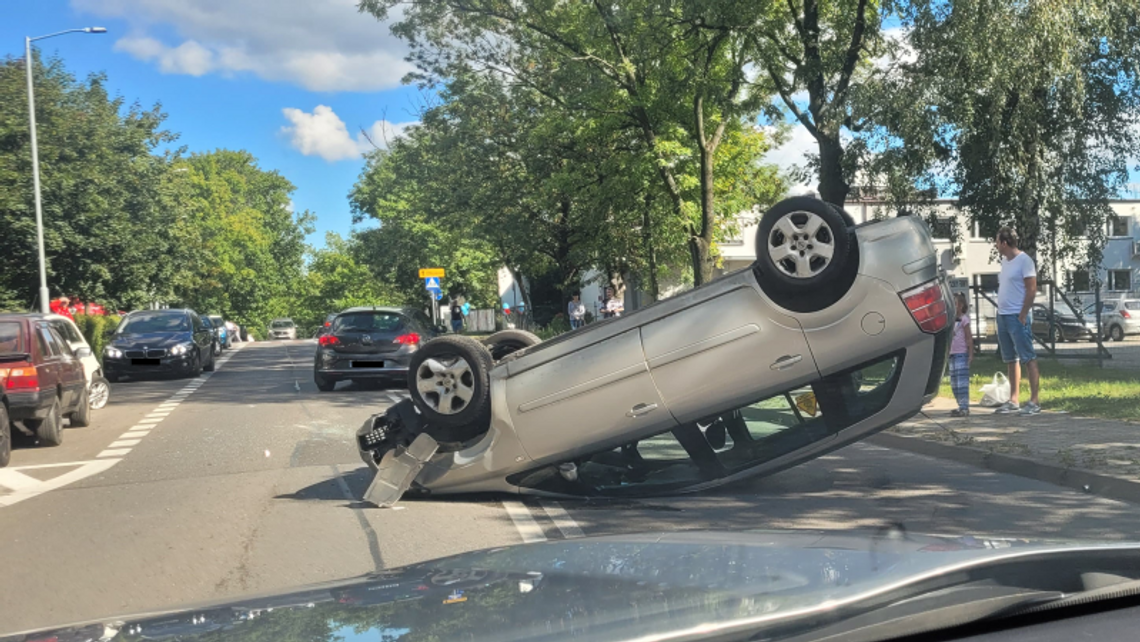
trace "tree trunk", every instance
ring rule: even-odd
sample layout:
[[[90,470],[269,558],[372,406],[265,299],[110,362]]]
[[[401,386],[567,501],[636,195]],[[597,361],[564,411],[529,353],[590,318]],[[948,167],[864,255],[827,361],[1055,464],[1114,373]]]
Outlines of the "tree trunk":
[[[842,208],[851,187],[845,179],[842,165],[843,151],[838,132],[832,133],[820,129],[818,141],[819,155],[819,193],[822,200]]]
[[[651,224],[652,192],[647,191],[645,197],[645,205],[643,210],[642,223],[643,240],[648,264],[648,274],[649,292],[655,302],[659,297],[659,287],[657,273],[656,253],[653,243]]]

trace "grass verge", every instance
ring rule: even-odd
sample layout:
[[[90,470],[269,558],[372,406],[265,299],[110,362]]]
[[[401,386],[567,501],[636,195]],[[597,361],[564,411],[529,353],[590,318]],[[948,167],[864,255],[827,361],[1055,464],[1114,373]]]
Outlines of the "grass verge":
[[[1041,376],[1040,401],[1045,410],[1063,410],[1076,415],[1121,420],[1140,421],[1140,379],[1134,371],[1102,368],[1092,365],[1069,363],[1060,360],[1039,358]],[[975,356],[971,366],[971,379],[970,394],[972,402],[978,402],[982,396],[981,387],[992,381],[995,372],[1007,373],[1005,364],[994,355]],[[940,396],[953,399],[947,372],[939,391]],[[1020,400],[1025,401],[1029,396],[1029,385],[1023,374],[1021,385]]]

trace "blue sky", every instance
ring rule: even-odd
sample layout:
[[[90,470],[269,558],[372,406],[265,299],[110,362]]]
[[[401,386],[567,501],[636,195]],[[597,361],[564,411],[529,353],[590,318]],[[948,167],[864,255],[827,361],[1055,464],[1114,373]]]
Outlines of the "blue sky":
[[[45,54],[58,54],[77,77],[102,70],[108,74],[110,91],[149,107],[158,101],[168,114],[167,127],[181,135],[180,143],[196,152],[220,148],[245,149],[256,155],[264,169],[276,169],[298,187],[293,195],[295,210],[310,209],[317,215],[316,231],[308,240],[320,246],[327,230],[346,234],[353,228],[346,196],[363,168],[360,151],[368,146],[358,134],[359,130],[397,132],[399,125],[418,120],[419,91],[398,82],[409,67],[403,61],[405,46],[388,34],[388,26],[355,11],[355,0],[4,0],[4,20],[0,21],[0,56],[23,56],[24,39],[70,28],[102,25],[110,32],[102,35],[71,34],[36,43]]]

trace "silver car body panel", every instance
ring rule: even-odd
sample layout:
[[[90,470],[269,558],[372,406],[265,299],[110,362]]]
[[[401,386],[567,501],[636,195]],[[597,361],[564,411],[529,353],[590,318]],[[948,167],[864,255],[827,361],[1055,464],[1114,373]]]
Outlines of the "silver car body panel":
[[[900,377],[889,403],[874,414],[808,446],[743,471],[685,489],[691,491],[781,469],[815,457],[901,421],[921,409],[936,359],[937,338],[920,330],[899,294],[940,277],[926,225],[911,216],[856,227],[861,266],[851,288],[838,302],[817,313],[798,313],[782,308],[762,292],[753,269],[742,270],[641,310],[515,353],[491,370],[492,414],[489,431],[464,450],[436,454],[415,479],[419,486],[434,493],[502,491],[558,496],[548,492],[518,488],[506,480],[511,475],[621,445],[812,382],[883,355],[905,351]],[[942,282],[943,297],[949,299],[949,288]]]

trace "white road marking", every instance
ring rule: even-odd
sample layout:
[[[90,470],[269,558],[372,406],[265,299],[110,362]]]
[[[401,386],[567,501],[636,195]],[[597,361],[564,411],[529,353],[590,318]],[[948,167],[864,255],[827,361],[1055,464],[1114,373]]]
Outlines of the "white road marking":
[[[136,445],[140,443],[141,439],[120,439],[108,445],[108,449],[122,448],[126,447],[130,447]]]
[[[510,517],[521,537],[524,543],[529,543],[546,541],[546,536],[541,528],[534,519],[525,505],[520,502],[509,500],[504,500],[502,504]]]
[[[574,538],[583,537],[584,533],[569,514],[558,502],[554,501],[548,502],[544,501],[540,503],[545,512],[567,539]]]
[[[9,506],[51,490],[70,484],[85,478],[105,471],[120,461],[120,459],[103,459],[98,460],[52,464],[31,465],[22,467],[0,470],[0,479],[5,479],[9,477],[5,473],[17,473],[22,469],[41,469],[59,467],[77,467],[64,474],[46,481],[38,481],[36,485],[17,490],[5,495],[0,495],[0,506]]]
[[[388,392],[386,395],[392,403],[399,403],[408,397],[406,395],[402,395],[398,393],[392,392]]]
[[[127,439],[140,438],[144,437],[149,434],[150,430],[146,430],[136,431],[132,430],[122,434],[119,439]]]
[[[98,458],[117,457],[121,457],[126,454],[130,452],[131,448],[120,448],[116,449],[108,449],[104,450],[97,455]]]
[[[34,487],[40,483],[38,479],[22,473],[16,470],[0,470],[0,486],[16,491]]]

